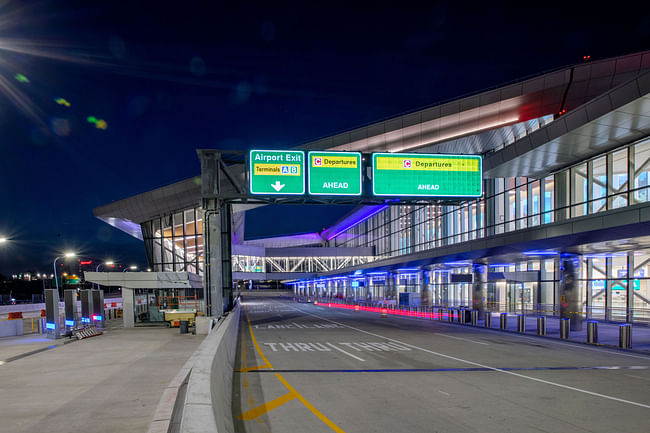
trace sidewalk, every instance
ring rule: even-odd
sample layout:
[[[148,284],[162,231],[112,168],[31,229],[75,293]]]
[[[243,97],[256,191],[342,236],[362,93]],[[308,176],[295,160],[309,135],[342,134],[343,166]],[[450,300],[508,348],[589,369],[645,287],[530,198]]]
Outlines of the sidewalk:
[[[324,304],[328,304],[335,308],[359,309],[363,311],[379,312],[385,310],[387,314],[438,321],[442,317],[442,321],[449,323],[449,311],[452,311],[453,323],[462,326],[471,326],[471,323],[460,324],[458,316],[458,308],[444,307],[435,307],[425,312],[417,311],[413,309],[386,308],[378,306],[357,305],[352,303],[344,303],[323,299],[317,300]],[[595,346],[619,347],[619,328],[624,323],[616,322],[598,321],[598,337],[597,344],[591,344]],[[644,324],[630,323],[632,339],[631,349],[623,349],[646,353],[650,353],[650,326]],[[503,332],[512,332],[524,335],[537,335],[537,315],[525,315],[525,333],[518,333],[518,313],[507,313],[507,325]],[[539,338],[549,338],[560,339],[560,318],[545,316],[546,320],[546,336]],[[570,331],[568,340],[587,344],[587,320],[583,320],[581,331]],[[500,313],[491,313],[491,330],[500,331]],[[476,323],[478,328],[485,328],[485,320],[480,320]],[[302,297],[298,302],[307,302]],[[441,311],[442,316],[438,315]]]
[[[65,339],[49,340],[40,335],[0,338],[0,377],[0,405],[3,409],[1,430],[14,433],[45,431],[52,433],[146,432],[162,392],[204,338],[189,334],[181,335],[178,328],[129,328],[111,327],[103,335],[78,341]]]
[[[618,347],[619,343],[619,328],[622,323],[598,321],[598,343],[601,345]],[[631,324],[632,334],[632,350],[645,351],[650,352],[650,327],[642,324]],[[546,321],[547,333],[546,338],[555,338],[560,339],[560,319],[557,317],[546,317]],[[570,331],[569,340],[574,342],[587,343],[587,320],[583,320],[581,331]],[[537,316],[526,316],[525,325],[526,334],[537,335]],[[508,314],[507,325],[506,331],[517,332],[517,314]],[[500,318],[498,313],[492,313],[491,328],[495,329],[499,329],[500,323]],[[484,322],[482,319],[479,323],[479,327],[484,327]]]

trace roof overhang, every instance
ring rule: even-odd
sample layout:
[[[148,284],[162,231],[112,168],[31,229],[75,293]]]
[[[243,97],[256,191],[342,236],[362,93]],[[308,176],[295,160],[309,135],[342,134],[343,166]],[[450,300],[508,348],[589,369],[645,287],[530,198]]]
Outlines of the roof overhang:
[[[142,289],[203,288],[203,282],[201,276],[188,272],[84,272],[84,277],[86,281],[106,286],[117,286],[125,288],[138,289]]]
[[[484,177],[490,178],[523,176],[532,177],[543,176],[588,158],[648,136],[650,132],[650,72],[646,72],[622,84],[526,136],[501,150],[487,156],[484,160]]]

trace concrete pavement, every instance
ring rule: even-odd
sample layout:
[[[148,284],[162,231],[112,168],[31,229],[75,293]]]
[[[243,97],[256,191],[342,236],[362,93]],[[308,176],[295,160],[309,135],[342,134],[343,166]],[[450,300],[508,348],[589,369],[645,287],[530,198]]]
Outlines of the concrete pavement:
[[[129,328],[113,327],[103,335],[62,345],[65,340],[43,340],[41,336],[16,337],[13,341],[0,341],[0,360],[11,360],[0,367],[0,405],[2,412],[0,431],[13,433],[46,431],[50,433],[95,432],[146,432],[162,392],[202,340],[204,336],[180,335],[178,329],[158,328]],[[28,353],[52,345],[56,347],[32,354]],[[11,361],[20,353],[29,355]]]
[[[245,299],[233,393],[233,413],[238,432],[420,432],[565,432],[645,432],[650,414],[650,356],[508,333],[503,333],[439,322],[396,317],[381,318],[378,314],[264,299]]]

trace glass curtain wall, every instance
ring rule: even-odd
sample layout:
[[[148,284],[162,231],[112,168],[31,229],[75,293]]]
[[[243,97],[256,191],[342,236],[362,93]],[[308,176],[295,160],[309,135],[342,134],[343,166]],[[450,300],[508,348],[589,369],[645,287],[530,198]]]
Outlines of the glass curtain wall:
[[[350,247],[375,247],[376,256],[385,257],[403,255],[480,238],[493,234],[499,234],[554,222],[557,213],[573,218],[622,207],[650,200],[650,139],[639,142],[576,165],[568,169],[540,179],[522,177],[488,179],[484,181],[492,193],[479,199],[465,202],[459,205],[447,205],[441,204],[392,206],[338,235],[332,240],[333,246]],[[568,188],[568,207],[556,208],[556,188]],[[568,186],[562,180],[567,178],[568,173]],[[494,221],[489,226],[486,221]],[[629,179],[633,180],[631,189]]]
[[[200,209],[194,208],[181,211],[145,222],[141,225],[147,256],[154,271],[185,271],[199,274],[203,273],[203,238],[202,213]]]
[[[481,198],[456,205],[441,204],[392,206],[364,221],[333,239],[333,246],[375,247],[377,258],[393,257],[432,249],[493,235],[529,228],[567,218],[575,218],[650,201],[650,139],[646,138],[635,143],[622,147],[540,179],[522,177],[486,179],[484,191],[490,191]],[[582,256],[580,289],[583,312],[590,317],[612,320],[648,321],[650,317],[649,270],[645,251],[605,256]],[[488,300],[493,307],[506,311],[512,306],[515,298],[543,307],[548,311],[555,311],[559,302],[558,287],[559,276],[554,258],[526,264],[541,272],[539,282],[511,288],[504,282],[489,282]],[[449,288],[441,279],[445,274],[440,271],[433,279],[434,295],[442,304],[453,301],[447,292]]]

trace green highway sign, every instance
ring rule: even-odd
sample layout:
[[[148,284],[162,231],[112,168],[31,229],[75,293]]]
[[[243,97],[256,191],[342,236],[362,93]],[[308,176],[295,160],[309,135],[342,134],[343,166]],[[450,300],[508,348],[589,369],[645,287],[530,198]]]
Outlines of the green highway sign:
[[[310,195],[334,195],[357,196],[362,194],[362,161],[361,154],[357,152],[342,152],[310,151],[308,154],[308,183],[309,187],[308,191]]]
[[[372,173],[373,195],[378,196],[400,196],[441,197],[480,197],[482,193],[482,158],[478,155],[409,154],[404,153],[372,153]]]
[[[276,195],[300,195],[305,193],[304,156],[304,151],[260,150],[250,150],[250,156],[249,176],[250,178],[250,194]]]

